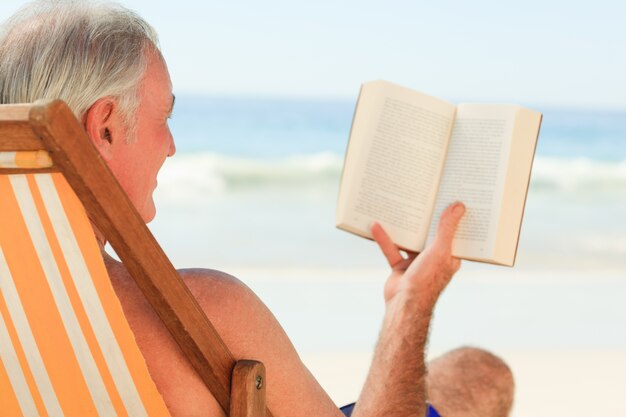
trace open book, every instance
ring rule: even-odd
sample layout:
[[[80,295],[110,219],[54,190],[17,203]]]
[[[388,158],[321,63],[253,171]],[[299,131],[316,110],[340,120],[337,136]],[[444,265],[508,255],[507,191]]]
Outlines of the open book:
[[[371,239],[368,225],[376,219],[399,247],[420,252],[434,235],[441,211],[456,200],[465,203],[466,212],[457,230],[453,244],[453,255],[461,258],[510,266],[514,264],[529,181],[542,114],[514,105],[468,104],[456,105],[385,81],[374,81],[363,84],[355,111],[340,187],[336,219],[337,227]]]

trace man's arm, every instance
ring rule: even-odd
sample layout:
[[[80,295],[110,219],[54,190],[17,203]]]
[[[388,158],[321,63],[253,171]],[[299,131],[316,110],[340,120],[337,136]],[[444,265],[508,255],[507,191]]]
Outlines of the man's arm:
[[[369,374],[354,412],[352,416],[424,416],[426,411],[426,379],[425,350],[432,313],[437,300],[453,275],[460,268],[460,260],[451,256],[452,239],[457,226],[465,210],[461,203],[456,203],[447,208],[442,214],[434,242],[421,255],[411,254],[406,260],[399,249],[390,239],[379,224],[373,224],[371,229],[374,237],[392,268],[391,274],[385,286],[385,299],[386,305],[385,316],[379,340]]]
[[[268,406],[276,417],[286,416],[313,417],[338,417],[343,415],[303,363],[282,327],[264,303],[244,284],[235,278],[223,273],[205,270],[183,270],[181,275],[222,338],[236,359],[252,359],[262,361],[266,368],[267,398]]]
[[[432,310],[439,295],[459,266],[459,260],[450,256],[451,239],[463,209],[461,205],[461,213],[454,213],[449,209],[443,213],[438,235],[434,243],[420,255],[404,260],[399,251],[378,225],[373,228],[376,239],[393,269],[385,287],[386,312],[383,328],[367,382],[360,397],[354,416],[407,415],[424,415],[425,383],[424,349]],[[268,396],[267,401],[275,416],[326,417],[343,415],[303,364],[289,339],[276,319],[255,294],[239,281],[225,274],[203,270],[187,270],[180,272],[205,312],[237,359],[255,359],[263,362],[267,370]]]

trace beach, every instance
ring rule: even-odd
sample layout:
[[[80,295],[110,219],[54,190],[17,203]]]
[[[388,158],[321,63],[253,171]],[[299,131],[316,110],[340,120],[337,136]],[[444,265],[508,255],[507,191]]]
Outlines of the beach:
[[[620,331],[626,321],[626,309],[622,307],[626,294],[626,283],[622,276],[605,271],[591,279],[586,273],[571,271],[560,276],[555,272],[541,277],[535,271],[502,273],[497,270],[462,270],[442,297],[435,312],[427,357],[432,358],[461,345],[486,348],[508,362],[515,376],[516,390],[513,417],[573,416],[604,415],[617,416],[626,415],[624,392],[626,385],[626,352],[623,348],[626,336]],[[232,270],[241,277],[268,303],[291,337],[304,362],[338,405],[344,405],[357,399],[366,377],[382,317],[381,278],[386,271],[362,271],[350,277],[340,271],[256,270]]]
[[[337,189],[354,103],[349,101],[283,100],[179,96],[172,126],[179,152],[163,166],[155,196],[159,213],[150,227],[177,268],[204,267],[228,271],[254,290],[280,321],[304,361],[338,405],[356,400],[363,383],[383,316],[382,288],[388,272],[383,257],[373,243],[334,228]],[[626,221],[626,114],[537,108],[545,114],[530,186],[515,268],[465,262],[437,305],[427,354],[431,357],[459,346],[479,346],[505,358],[517,378],[514,417],[567,415],[577,417],[597,413],[626,416],[626,331]]]
[[[573,351],[546,350],[542,351],[512,351],[498,352],[507,362],[514,372],[516,385],[516,395],[511,417],[519,417],[588,416],[592,415],[621,416],[626,415],[626,403],[624,399],[624,388],[626,384],[626,353],[622,351]],[[371,358],[370,353],[341,354],[333,353],[304,355],[303,359],[322,384],[338,404],[343,404],[356,398],[365,379],[367,365]]]

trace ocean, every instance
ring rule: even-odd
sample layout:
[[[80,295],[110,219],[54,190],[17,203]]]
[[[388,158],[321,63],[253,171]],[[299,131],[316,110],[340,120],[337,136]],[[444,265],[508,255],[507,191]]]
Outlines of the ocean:
[[[177,144],[177,154],[166,162],[159,176],[155,198],[159,214],[150,226],[176,267],[211,267],[233,273],[258,293],[285,327],[298,349],[306,351],[346,351],[371,349],[375,342],[383,313],[382,288],[386,274],[385,261],[373,243],[335,229],[334,218],[338,185],[355,102],[350,100],[312,100],[211,97],[179,95],[170,125]],[[466,262],[437,307],[431,342],[432,348],[443,350],[461,344],[476,344],[497,348],[626,349],[626,277],[626,113],[532,107],[544,115],[521,234],[517,262],[513,269]]]

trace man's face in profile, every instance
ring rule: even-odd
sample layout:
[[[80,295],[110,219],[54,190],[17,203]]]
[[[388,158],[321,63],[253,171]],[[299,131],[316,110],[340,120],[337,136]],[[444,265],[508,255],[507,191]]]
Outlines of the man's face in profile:
[[[136,138],[128,137],[128,131],[125,140],[114,141],[111,148],[111,157],[108,162],[109,166],[144,220],[148,222],[154,218],[156,210],[152,195],[157,183],[156,176],[167,156],[172,156],[175,152],[175,146],[168,124],[168,120],[173,109],[174,99],[171,82],[167,68],[161,57],[156,52],[148,52],[148,61],[145,73],[139,87],[138,95],[139,103],[135,116],[135,126]]]

